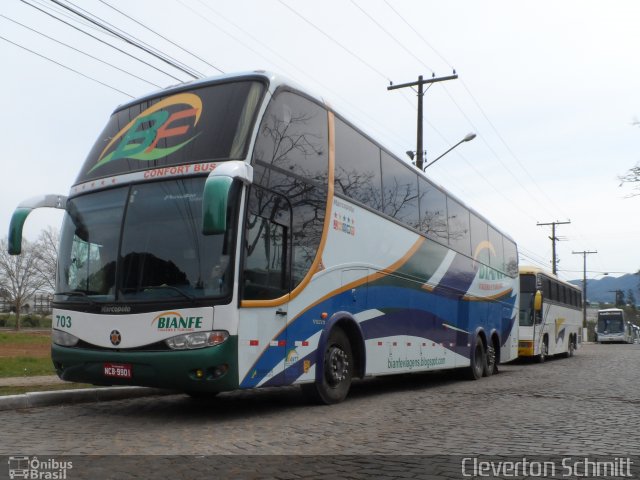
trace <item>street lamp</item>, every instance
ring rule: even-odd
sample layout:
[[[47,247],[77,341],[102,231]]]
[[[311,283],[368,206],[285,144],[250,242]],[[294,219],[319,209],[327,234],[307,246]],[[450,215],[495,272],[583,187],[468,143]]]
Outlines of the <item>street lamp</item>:
[[[463,139],[454,145],[434,160],[429,163],[425,166],[424,165],[423,171],[426,171],[427,168],[432,165],[444,156],[450,152],[461,144],[472,140],[476,137],[476,133],[468,133]]]

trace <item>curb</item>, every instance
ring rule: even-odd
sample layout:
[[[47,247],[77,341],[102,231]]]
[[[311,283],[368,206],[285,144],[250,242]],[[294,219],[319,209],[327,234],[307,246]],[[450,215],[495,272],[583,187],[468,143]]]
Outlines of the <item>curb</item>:
[[[0,397],[0,411],[60,405],[106,401],[134,398],[157,395],[168,395],[176,392],[156,388],[140,387],[113,387],[64,390],[37,392],[31,392],[23,394],[3,396]]]

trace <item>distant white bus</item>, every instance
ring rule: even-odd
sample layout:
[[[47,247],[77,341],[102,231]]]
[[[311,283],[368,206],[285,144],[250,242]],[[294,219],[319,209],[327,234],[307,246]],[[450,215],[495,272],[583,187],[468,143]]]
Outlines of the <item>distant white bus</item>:
[[[634,343],[634,331],[631,323],[624,319],[624,310],[617,308],[598,310],[598,319],[596,329],[597,339],[598,343]]]
[[[581,339],[580,332],[582,325],[582,294],[579,288],[559,279],[554,275],[537,268],[524,266],[520,268],[520,286],[521,292],[519,322],[519,357],[532,357],[542,363],[547,356],[562,354],[568,357],[573,355]]]

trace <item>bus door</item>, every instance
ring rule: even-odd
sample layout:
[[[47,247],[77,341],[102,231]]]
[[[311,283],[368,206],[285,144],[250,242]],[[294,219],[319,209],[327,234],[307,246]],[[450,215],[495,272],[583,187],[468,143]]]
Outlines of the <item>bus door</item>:
[[[534,355],[539,354],[541,351],[544,334],[548,330],[546,325],[547,323],[547,318],[550,312],[551,306],[549,303],[545,303],[543,299],[541,310],[535,313],[534,328],[533,340],[534,338]]]
[[[246,310],[246,321],[240,324],[240,347],[246,344],[249,348],[244,352],[240,351],[240,358],[244,354],[253,365],[251,375],[274,384],[284,384],[283,374],[288,362],[286,331],[291,283],[291,239],[292,208],[287,198],[274,192],[252,185],[248,198],[247,218],[245,223],[242,286],[244,305],[254,307]]]

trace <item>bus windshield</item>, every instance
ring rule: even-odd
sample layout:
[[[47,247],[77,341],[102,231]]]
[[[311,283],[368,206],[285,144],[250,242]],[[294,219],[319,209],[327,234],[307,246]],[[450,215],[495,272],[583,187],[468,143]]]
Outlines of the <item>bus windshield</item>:
[[[58,268],[58,290],[55,300],[114,302],[152,301],[156,299],[193,300],[204,297],[224,297],[230,293],[230,255],[227,249],[233,228],[223,235],[204,236],[201,231],[202,194],[206,177],[192,178],[132,185],[79,196],[68,201],[62,232]]]
[[[598,331],[604,333],[620,333],[624,332],[624,322],[621,314],[614,315],[608,314],[605,316],[599,315],[598,322]]]
[[[257,111],[265,88],[262,83],[254,81],[240,81],[206,86],[146,100],[125,107],[115,112],[89,154],[77,179],[76,184],[92,180],[151,168],[216,161],[242,159],[246,154]]]
[[[519,321],[519,326],[532,326],[534,321],[533,308],[533,300],[536,289],[536,278],[534,275],[524,274],[520,276],[520,287],[521,293],[520,298]]]

